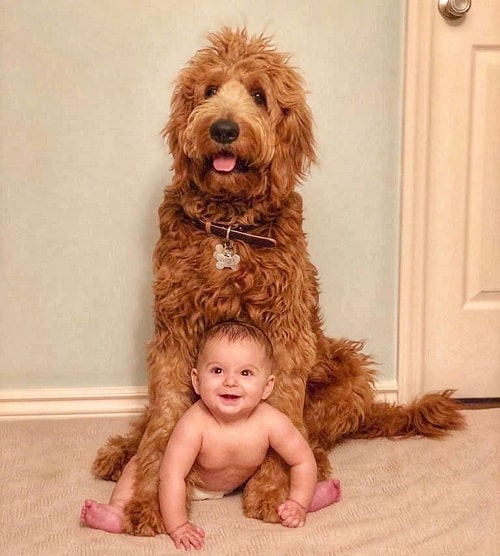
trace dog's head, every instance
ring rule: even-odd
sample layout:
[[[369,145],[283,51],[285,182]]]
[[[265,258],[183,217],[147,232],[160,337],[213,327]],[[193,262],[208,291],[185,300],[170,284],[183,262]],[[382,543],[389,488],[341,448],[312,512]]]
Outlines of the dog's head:
[[[209,36],[210,46],[198,51],[181,72],[177,80],[172,98],[170,118],[164,130],[174,161],[174,183],[190,182],[204,195],[221,199],[237,199],[253,205],[257,200],[267,205],[278,207],[305,175],[315,159],[311,112],[306,103],[302,77],[288,62],[288,56],[275,50],[268,39],[263,37],[249,37],[245,29],[233,31],[227,28]]]

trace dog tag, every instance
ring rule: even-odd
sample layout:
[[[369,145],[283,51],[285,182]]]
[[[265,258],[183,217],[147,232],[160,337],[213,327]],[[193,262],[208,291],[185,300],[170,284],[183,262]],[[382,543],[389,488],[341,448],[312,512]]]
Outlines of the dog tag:
[[[213,255],[216,260],[216,268],[220,270],[225,268],[229,268],[232,270],[236,270],[240,261],[240,256],[234,253],[233,248],[233,244],[231,241],[227,241],[223,244],[217,244]]]

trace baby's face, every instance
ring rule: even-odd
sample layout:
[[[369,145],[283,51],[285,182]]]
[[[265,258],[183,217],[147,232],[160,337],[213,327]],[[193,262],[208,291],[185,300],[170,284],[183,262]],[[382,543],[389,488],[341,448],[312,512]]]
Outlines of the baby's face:
[[[210,340],[205,346],[198,359],[197,368],[192,371],[193,386],[211,412],[216,412],[226,415],[237,416],[250,414],[261,401],[266,399],[271,394],[275,377],[271,375],[272,363],[267,356],[264,349],[252,339],[232,341],[223,338]]]

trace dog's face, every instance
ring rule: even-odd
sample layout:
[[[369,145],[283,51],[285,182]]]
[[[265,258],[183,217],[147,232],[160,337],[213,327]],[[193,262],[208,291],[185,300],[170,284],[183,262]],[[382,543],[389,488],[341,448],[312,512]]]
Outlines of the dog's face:
[[[180,74],[173,94],[171,116],[165,130],[174,160],[175,180],[193,182],[201,193],[212,198],[228,199],[235,198],[250,203],[258,199],[276,206],[289,195],[299,180],[304,177],[315,157],[311,114],[305,100],[305,93],[300,75],[287,63],[287,56],[275,51],[266,38],[248,38],[245,30],[233,31],[226,29],[210,36],[211,46],[197,52]]]

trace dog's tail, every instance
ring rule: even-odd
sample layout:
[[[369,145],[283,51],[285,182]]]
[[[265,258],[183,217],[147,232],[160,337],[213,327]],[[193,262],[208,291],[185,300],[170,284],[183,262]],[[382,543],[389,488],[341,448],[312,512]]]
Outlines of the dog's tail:
[[[309,377],[304,415],[307,427],[314,440],[324,448],[331,448],[342,438],[406,437],[419,435],[435,438],[444,436],[447,432],[464,428],[465,422],[460,406],[452,397],[454,390],[425,394],[420,398],[406,405],[400,405],[377,401],[375,389],[376,375],[372,368],[373,362],[370,356],[363,353],[363,343],[324,337],[321,344],[320,356]]]
[[[356,438],[364,438],[387,437],[392,438],[399,437],[403,438],[418,435],[434,438],[442,437],[450,431],[465,428],[465,416],[460,412],[461,406],[451,398],[455,390],[446,390],[442,392],[426,394],[407,405],[399,405],[382,402],[373,402],[367,409],[358,429],[352,436]]]

